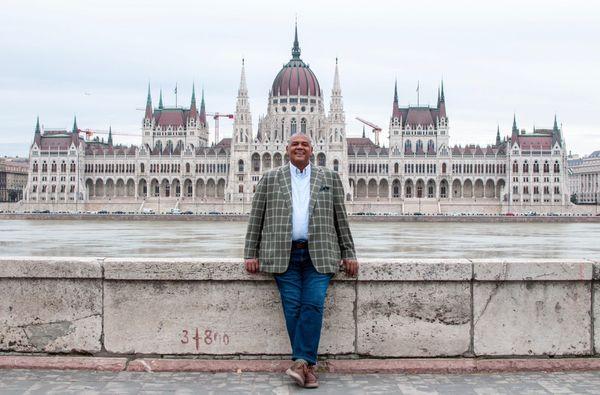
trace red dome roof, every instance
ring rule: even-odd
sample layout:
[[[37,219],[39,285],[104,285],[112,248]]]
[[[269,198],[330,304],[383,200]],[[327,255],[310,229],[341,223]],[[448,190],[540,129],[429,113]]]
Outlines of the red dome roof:
[[[300,59],[300,50],[297,35],[297,30],[296,28],[294,44],[292,51],[292,58],[281,70],[277,75],[274,80],[271,91],[272,96],[286,96],[290,95],[315,96],[321,96],[321,90],[317,78],[307,64]]]

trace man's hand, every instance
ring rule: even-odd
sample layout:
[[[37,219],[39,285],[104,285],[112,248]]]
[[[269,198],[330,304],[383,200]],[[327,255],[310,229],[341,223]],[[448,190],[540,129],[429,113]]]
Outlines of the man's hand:
[[[259,268],[259,260],[256,258],[252,258],[250,259],[245,259],[245,267],[248,272],[253,274],[258,272]]]
[[[357,275],[358,271],[359,265],[358,261],[355,259],[343,259],[342,262],[345,269],[347,275],[352,276],[352,277]]]

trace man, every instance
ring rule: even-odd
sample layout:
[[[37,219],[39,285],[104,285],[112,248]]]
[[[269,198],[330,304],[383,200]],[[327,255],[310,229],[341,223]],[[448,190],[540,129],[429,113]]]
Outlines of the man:
[[[337,173],[324,167],[311,166],[310,159],[313,149],[311,140],[307,135],[298,133],[290,137],[286,149],[291,163],[265,173],[258,184],[254,197],[247,230],[244,255],[247,272],[254,273],[259,271],[273,273],[281,296],[286,325],[292,348],[292,359],[294,363],[286,372],[298,385],[308,388],[317,388],[318,384],[315,368],[322,324],[325,296],[330,280],[337,271],[341,260],[347,274],[354,277],[358,270],[353,241],[349,227],[344,202],[344,192],[341,180]]]

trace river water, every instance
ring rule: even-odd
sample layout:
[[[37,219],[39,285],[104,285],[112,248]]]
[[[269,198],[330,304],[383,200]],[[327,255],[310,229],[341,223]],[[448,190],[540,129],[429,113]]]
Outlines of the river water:
[[[246,226],[245,222],[156,221],[49,220],[0,220],[0,256],[87,256],[110,257],[242,257]],[[351,222],[358,258],[578,258],[600,258],[600,224],[568,223],[419,223],[405,222],[363,223]]]

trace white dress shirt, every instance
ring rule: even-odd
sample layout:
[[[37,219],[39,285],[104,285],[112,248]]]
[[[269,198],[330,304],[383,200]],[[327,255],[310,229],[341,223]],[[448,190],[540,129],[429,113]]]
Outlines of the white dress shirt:
[[[292,198],[292,240],[308,240],[309,210],[311,168],[310,163],[301,171],[290,162],[290,163]]]

